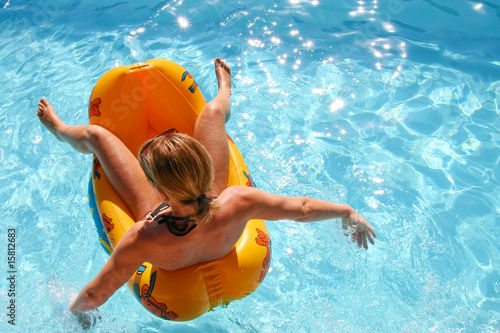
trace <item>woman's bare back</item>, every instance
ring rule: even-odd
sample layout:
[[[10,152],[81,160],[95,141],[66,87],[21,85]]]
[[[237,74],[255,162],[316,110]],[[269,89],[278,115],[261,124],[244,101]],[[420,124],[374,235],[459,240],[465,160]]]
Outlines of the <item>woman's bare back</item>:
[[[173,270],[204,262],[210,261],[221,258],[230,252],[243,233],[248,220],[248,210],[243,209],[245,203],[240,199],[242,194],[246,191],[246,187],[234,186],[224,190],[219,194],[220,208],[212,210],[212,219],[208,222],[201,222],[187,235],[180,237],[169,233],[163,225],[159,225],[156,221],[141,221],[136,224],[135,228],[130,231],[137,233],[138,243],[147,244],[146,248],[142,250],[143,259],[157,266],[167,270]]]

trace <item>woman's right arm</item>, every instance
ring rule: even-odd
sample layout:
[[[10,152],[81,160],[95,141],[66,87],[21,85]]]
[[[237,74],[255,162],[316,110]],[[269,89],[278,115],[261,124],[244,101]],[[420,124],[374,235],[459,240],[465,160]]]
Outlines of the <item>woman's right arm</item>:
[[[338,204],[306,197],[289,197],[273,194],[254,188],[241,188],[240,191],[242,202],[248,213],[253,218],[268,220],[272,221],[286,219],[301,222],[312,222],[338,218],[342,218],[344,225],[352,225],[356,227],[356,231],[353,234],[353,240],[357,241],[359,247],[363,246],[367,248],[367,239],[374,245],[373,237],[377,237],[376,233],[368,222],[356,211],[348,205]]]

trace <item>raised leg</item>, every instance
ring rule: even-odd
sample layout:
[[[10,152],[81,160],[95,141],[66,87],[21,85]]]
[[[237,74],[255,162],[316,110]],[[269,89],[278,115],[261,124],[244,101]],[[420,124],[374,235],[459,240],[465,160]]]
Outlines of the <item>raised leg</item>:
[[[230,98],[231,94],[231,71],[229,66],[218,57],[215,61],[215,70],[218,81],[219,88],[217,96],[204,107],[197,120],[194,132],[194,138],[200,142],[209,152],[213,160],[215,171],[215,175],[214,182],[212,186],[212,192],[217,196],[222,192],[227,185],[229,164],[229,147],[225,124],[229,119],[231,112]]]
[[[46,99],[42,99],[38,104],[37,115],[42,123],[58,140],[69,143],[73,148],[82,153],[94,153],[98,158],[104,171],[117,191],[130,209],[136,221],[144,219],[145,215],[159,205],[162,200],[148,181],[136,158],[120,140],[113,134],[104,128],[96,125],[69,126],[60,119],[51,105]]]

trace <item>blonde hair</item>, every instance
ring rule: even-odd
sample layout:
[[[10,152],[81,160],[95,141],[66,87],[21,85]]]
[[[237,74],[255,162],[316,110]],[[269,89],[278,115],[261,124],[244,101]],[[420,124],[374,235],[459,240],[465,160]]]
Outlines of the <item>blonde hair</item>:
[[[196,212],[191,217],[197,223],[203,221],[210,222],[211,216],[210,208],[219,208],[219,201],[205,196],[214,179],[214,170],[212,158],[206,148],[193,138],[185,134],[179,133],[173,133],[158,137],[144,143],[139,151],[139,163],[150,183],[160,189],[170,198],[174,198],[185,204],[194,204]],[[141,157],[144,148],[148,149],[146,153]]]

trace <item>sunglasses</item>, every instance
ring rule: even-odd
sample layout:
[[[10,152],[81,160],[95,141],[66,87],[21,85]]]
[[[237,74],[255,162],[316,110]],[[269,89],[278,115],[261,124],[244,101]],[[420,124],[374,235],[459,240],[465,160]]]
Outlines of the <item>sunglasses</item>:
[[[141,157],[142,162],[144,162],[144,158],[146,157],[148,153],[152,142],[156,140],[158,138],[167,136],[173,133],[178,133],[178,131],[174,128],[170,128],[160,133],[160,134],[153,138],[148,141],[144,146],[140,154],[140,159]]]

